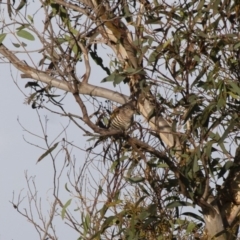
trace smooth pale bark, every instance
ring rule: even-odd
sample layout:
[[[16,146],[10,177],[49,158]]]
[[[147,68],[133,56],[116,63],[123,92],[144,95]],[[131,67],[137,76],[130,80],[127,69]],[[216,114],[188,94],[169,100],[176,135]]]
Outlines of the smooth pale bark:
[[[224,231],[220,236],[216,237],[215,237],[215,236],[216,234],[221,232],[225,230],[221,215],[220,210],[217,204],[212,203],[213,200],[214,202],[214,197],[212,196],[210,196],[207,202],[212,205],[212,206],[215,210],[215,212],[214,213],[206,212],[203,211],[203,215],[205,222],[205,233],[206,239],[212,239],[210,238],[214,237],[216,238],[213,239],[220,240],[226,240],[226,234]]]
[[[44,72],[36,69],[27,65],[23,62],[18,59],[15,54],[14,54],[9,50],[2,44],[0,46],[0,54],[6,58],[10,63],[14,65],[14,67],[23,73],[23,78],[30,78],[47,84],[50,86],[69,92],[71,92],[71,90],[69,86],[69,83],[65,82],[66,81],[59,80],[50,76]],[[129,97],[123,94],[119,93],[115,91],[89,84],[79,82],[79,93],[91,96],[104,98],[122,104],[126,103],[129,99]]]

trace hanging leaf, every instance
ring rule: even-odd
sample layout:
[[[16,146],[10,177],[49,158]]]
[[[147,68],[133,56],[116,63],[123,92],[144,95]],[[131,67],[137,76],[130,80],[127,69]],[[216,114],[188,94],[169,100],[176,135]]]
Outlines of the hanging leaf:
[[[66,212],[67,207],[71,204],[72,199],[69,199],[64,205],[62,209],[61,214],[62,219],[64,219]]]
[[[168,204],[167,205],[166,207],[168,208],[172,208],[186,206],[194,206],[192,204],[187,202],[181,201],[174,201]]]
[[[225,164],[221,169],[218,175],[218,179],[219,178],[223,177],[226,172],[232,167],[233,167],[234,163],[231,161],[226,162]]]
[[[65,183],[65,188],[69,193],[70,191],[67,186],[67,183]]]
[[[5,38],[7,34],[6,33],[2,33],[1,35],[0,33],[0,45],[2,43]]]
[[[113,82],[114,86],[115,86],[120,83],[124,81],[126,78],[126,76],[122,75],[121,75],[116,71],[114,72],[110,75],[109,76],[104,78],[101,82]]]
[[[194,218],[196,220],[200,220],[198,221],[204,222],[204,219],[202,218],[198,215],[192,212],[185,212],[180,215],[183,215]]]
[[[135,177],[131,178],[124,178],[127,180],[132,183],[137,183],[145,181],[145,178],[143,177]]]
[[[11,0],[7,0],[7,8],[8,14],[10,19],[12,19],[12,11],[13,13],[12,9],[15,2],[15,0],[14,0],[12,4],[10,1]]]
[[[102,58],[97,55],[97,52],[93,51],[89,51],[90,54],[92,58],[97,64],[98,65],[109,75],[111,74],[109,68],[108,68],[103,65],[103,61]]]
[[[84,232],[86,235],[89,231],[91,222],[90,215],[87,213],[84,219],[83,224]]]
[[[126,3],[122,9],[123,14],[123,18],[124,16],[126,20],[129,24],[130,23],[133,21],[132,18],[132,13],[130,11],[128,4]]]
[[[56,143],[52,146],[54,147],[49,148],[45,153],[41,155],[37,161],[37,164],[39,162],[49,154],[58,146],[59,142]]]
[[[17,48],[19,48],[21,45],[17,43],[11,43]]]
[[[21,30],[17,32],[17,34],[18,36],[26,39],[31,41],[35,40],[34,36],[29,32],[25,30]]]
[[[221,138],[220,138],[218,143],[220,144],[223,143],[223,142],[228,135],[231,130],[233,129],[236,124],[236,119],[238,119],[238,116],[237,118],[233,117],[231,117],[233,118],[229,121],[227,129],[225,130]]]
[[[20,10],[26,5],[27,1],[28,0],[21,0],[21,1],[15,11],[16,11],[16,13]]]
[[[196,223],[192,222],[189,222],[188,227],[187,225],[186,233],[191,233],[194,229],[195,227],[196,229]]]
[[[119,75],[115,75],[114,81],[113,82],[114,86],[115,86],[121,83],[121,82],[127,77]]]
[[[40,87],[40,84],[39,86],[38,82],[33,81],[35,82],[28,81],[30,82],[27,82],[26,86],[25,84],[25,88],[30,87]]]
[[[27,16],[31,23],[35,22],[33,21],[33,17],[29,15]]]

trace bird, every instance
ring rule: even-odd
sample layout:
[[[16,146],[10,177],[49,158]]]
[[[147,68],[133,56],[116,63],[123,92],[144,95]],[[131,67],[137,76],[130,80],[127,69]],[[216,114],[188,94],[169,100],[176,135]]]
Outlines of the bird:
[[[133,122],[133,116],[136,110],[136,109],[133,104],[133,102],[129,102],[115,109],[114,110],[110,116],[109,122],[108,124],[108,128],[111,129],[117,130],[126,131],[130,128]]]

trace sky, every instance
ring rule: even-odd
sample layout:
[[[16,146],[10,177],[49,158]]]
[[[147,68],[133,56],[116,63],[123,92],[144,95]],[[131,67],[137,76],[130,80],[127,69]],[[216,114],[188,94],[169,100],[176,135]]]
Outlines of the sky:
[[[16,203],[20,192],[22,197],[28,196],[27,182],[25,177],[26,171],[29,177],[34,177],[39,199],[41,198],[43,212],[47,215],[48,206],[53,200],[52,196],[53,180],[53,169],[51,159],[47,157],[37,164],[37,160],[45,151],[35,146],[45,147],[43,140],[40,137],[44,136],[41,130],[39,119],[39,115],[43,122],[48,119],[47,126],[47,130],[48,139],[50,143],[69,122],[67,119],[43,109],[39,109],[38,113],[29,105],[25,104],[26,98],[20,89],[27,95],[31,94],[31,89],[26,89],[25,84],[31,79],[21,79],[19,72],[8,64],[0,62],[0,67],[1,85],[0,92],[0,107],[1,111],[0,124],[0,159],[1,163],[0,174],[0,185],[1,199],[0,210],[1,214],[0,221],[0,240],[10,240],[39,239],[38,235],[32,224],[31,224],[14,209],[11,203],[12,200]],[[68,135],[62,135],[56,140],[60,141],[64,137],[78,146],[84,149],[88,146],[87,139],[79,129],[74,124],[70,124],[70,126],[67,130]],[[59,239],[77,239],[77,234],[73,231],[69,229],[60,217],[55,223],[58,227],[58,233]],[[70,93],[64,101],[65,106],[69,112],[76,114],[80,114],[80,110]],[[99,68],[95,68],[91,77],[91,84],[98,83],[105,76]],[[69,195],[64,189],[64,185],[68,180],[65,177],[60,184],[60,194],[63,202],[69,201]],[[76,151],[72,154],[79,162],[79,166],[84,165],[85,153],[82,151]],[[14,50],[12,43],[15,39],[10,36],[4,42],[4,44]],[[20,206],[21,209],[29,209],[27,197]],[[37,46],[36,42],[25,41],[32,50]],[[65,160],[63,154],[56,159],[60,161],[59,168],[62,166]],[[79,78],[85,69],[79,69]],[[38,64],[39,60],[37,57],[33,61]],[[64,168],[65,173],[69,168]],[[108,84],[107,85],[112,87],[112,83]],[[31,60],[24,58],[28,62]],[[16,85],[14,81],[18,81]]]
[[[28,142],[45,148],[44,142],[38,137],[31,135],[33,133],[39,136],[43,136],[41,129],[37,112],[29,105],[25,104],[25,97],[16,85],[11,77],[9,64],[0,64],[1,79],[2,86],[0,89],[0,108],[2,113],[0,120],[0,158],[1,162],[0,175],[0,185],[1,199],[0,210],[1,214],[0,221],[0,240],[39,239],[35,229],[28,223],[26,219],[19,215],[13,207],[11,203],[14,191],[15,201],[22,190],[21,196],[25,196],[27,192],[27,183],[25,177],[26,170],[29,177],[34,175],[39,196],[42,200],[44,210],[48,208],[48,199],[51,199],[52,179],[53,171],[51,159],[47,158],[36,164],[37,160],[45,151],[29,144]],[[47,116],[48,120],[48,129],[47,133],[50,141],[54,139],[64,127],[68,125],[68,120],[55,114],[49,112],[40,108],[39,113],[43,122]],[[88,144],[82,132],[71,123],[68,129],[68,139],[80,147],[85,148]],[[80,114],[80,110],[73,97],[69,95],[64,102],[69,112],[76,114]],[[13,77],[17,79],[18,85],[26,94],[30,94],[30,89],[24,89],[27,79],[21,79],[20,73],[12,68]],[[76,158],[80,161],[84,161],[85,153],[81,151],[74,152]],[[63,231],[60,239],[66,239],[72,231],[67,232]],[[63,202],[68,200],[69,196],[63,192]],[[62,162],[58,165],[62,166],[65,158],[61,157],[57,159]],[[95,72],[101,78],[101,71],[95,68]],[[21,206],[28,208],[26,199]],[[66,136],[62,135],[57,139],[59,141]],[[62,189],[67,179],[61,183]],[[97,80],[92,77],[92,84]],[[73,235],[74,239],[78,236]]]
[[[38,159],[45,151],[41,148],[46,148],[42,138],[43,134],[40,126],[39,117],[44,122],[47,117],[47,133],[49,142],[56,138],[64,127],[68,125],[69,121],[65,118],[40,108],[38,112],[26,103],[26,98],[31,92],[30,88],[25,89],[25,84],[32,79],[22,79],[19,72],[8,64],[0,62],[0,75],[2,85],[0,89],[0,108],[1,112],[0,123],[0,159],[1,163],[0,174],[0,185],[1,199],[0,210],[1,214],[0,219],[0,240],[10,240],[39,239],[39,236],[31,223],[25,218],[20,215],[11,203],[12,201],[16,204],[20,193],[23,199],[19,209],[29,209],[28,200],[26,197],[29,191],[25,176],[33,177],[36,185],[38,200],[41,199],[43,213],[48,216],[49,205],[53,202],[52,192],[53,186],[53,170],[51,158],[47,157],[37,164],[36,163]],[[58,137],[56,141],[60,141],[63,137],[67,139],[78,146],[83,149],[89,147],[88,137],[84,137],[80,129],[71,123],[67,130],[67,137],[64,133]],[[79,236],[67,226],[62,218],[58,217],[56,223],[59,239],[77,239]],[[90,83],[113,89],[112,83],[99,84],[101,80],[107,75],[97,66],[92,69],[92,73],[90,79]],[[80,116],[80,110],[71,94],[68,94],[64,102],[67,111]],[[63,203],[68,201],[71,196],[67,192],[63,186],[69,181],[66,177],[63,177],[60,183],[60,195]],[[78,150],[74,150],[70,155],[76,159],[79,167],[83,166],[86,155],[84,151]],[[12,49],[17,50],[12,43],[16,43],[15,37],[9,34],[3,43]],[[30,50],[38,49],[37,41],[32,42],[24,40]],[[59,168],[61,168],[65,160],[63,154],[56,157],[59,162]],[[79,64],[78,75],[80,79],[84,72],[84,66]],[[24,60],[31,65],[31,60],[23,55],[19,55],[21,60]],[[36,55],[32,60],[37,66],[40,57]],[[127,87],[122,91],[126,94],[129,92]],[[70,169],[66,167],[62,176]],[[36,220],[38,217],[34,209],[33,211]],[[31,3],[27,10],[31,12]],[[90,114],[94,109],[88,108]],[[32,181],[30,181],[31,190],[33,188]],[[106,54],[106,49],[103,49],[103,54]],[[35,15],[35,22],[38,15]],[[72,208],[77,205],[73,204]]]
[[[14,191],[16,198],[23,188],[23,195],[26,195],[26,183],[24,173],[27,170],[29,175],[36,175],[36,181],[39,182],[41,176],[44,172],[45,180],[46,182],[47,180],[46,176],[49,175],[46,165],[46,163],[36,165],[36,161],[41,153],[39,149],[32,147],[25,142],[23,138],[24,137],[31,141],[31,138],[22,129],[18,122],[18,120],[28,129],[37,130],[39,126],[36,115],[30,106],[23,104],[24,100],[24,96],[23,95],[16,86],[11,78],[9,66],[6,64],[0,64],[0,68],[2,83],[0,90],[1,101],[0,102],[1,115],[0,122],[0,157],[1,161],[0,176],[0,182],[1,202],[0,207],[1,211],[0,224],[0,239],[26,239],[26,234],[36,239],[35,231],[25,219],[19,215],[13,207],[11,203]],[[44,191],[42,184],[37,185],[39,186]],[[50,120],[51,122],[55,120]]]

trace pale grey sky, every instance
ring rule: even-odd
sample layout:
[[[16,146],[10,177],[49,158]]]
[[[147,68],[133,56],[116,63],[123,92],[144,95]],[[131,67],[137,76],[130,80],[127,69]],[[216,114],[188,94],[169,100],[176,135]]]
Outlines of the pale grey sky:
[[[16,201],[21,189],[23,198],[27,193],[27,184],[25,179],[24,172],[27,171],[29,176],[35,176],[38,195],[42,200],[42,207],[45,212],[50,209],[49,205],[53,200],[52,196],[53,178],[53,170],[50,158],[43,159],[40,163],[36,164],[37,159],[44,153],[44,151],[28,144],[24,139],[39,146],[45,147],[44,142],[40,139],[23,130],[17,120],[30,132],[42,136],[39,120],[36,111],[29,105],[24,104],[25,97],[13,82],[16,81],[18,85],[28,96],[31,91],[29,88],[25,89],[25,84],[32,79],[21,79],[19,72],[8,64],[1,63],[0,68],[2,84],[0,91],[1,100],[0,101],[0,108],[2,112],[0,120],[0,157],[1,161],[0,176],[0,191],[2,194],[0,208],[1,215],[0,220],[0,240],[9,240],[40,239],[36,231],[30,223],[24,218],[18,214],[9,201],[11,201],[14,192]],[[42,120],[47,116],[48,120],[48,137],[51,142],[68,123],[67,119],[40,108],[39,112]],[[86,141],[89,137],[84,137],[80,129],[71,123],[67,131],[69,141],[73,141],[76,145],[82,148],[88,146]],[[76,233],[67,226],[60,217],[56,223],[59,239],[78,239]],[[90,83],[107,87],[112,89],[114,84],[110,83],[101,84],[100,81],[105,77],[105,73],[98,67],[94,67],[92,71]],[[81,115],[80,110],[70,93],[64,101],[64,106],[68,112]],[[64,203],[70,198],[68,194],[64,189],[64,185],[68,180],[63,177],[62,182],[61,196]],[[74,155],[79,162],[80,167],[85,159],[85,153],[80,151],[74,151]],[[8,39],[3,43],[12,49],[16,49]],[[29,209],[27,198],[19,207]],[[85,69],[80,66],[77,70],[80,78]],[[64,160],[63,155],[58,158],[60,168]],[[26,43],[38,48],[35,42],[26,41]],[[122,90],[127,94],[129,90],[125,85]],[[37,65],[39,61],[37,57],[32,60]],[[59,141],[66,136],[61,135],[58,140]],[[30,59],[24,58],[29,64]],[[89,107],[89,113],[94,112]],[[77,206],[73,204],[73,208]]]
[[[36,164],[37,159],[44,151],[26,143],[24,139],[37,145],[45,147],[43,141],[31,135],[22,129],[17,120],[18,119],[25,128],[31,132],[42,135],[38,118],[35,110],[29,105],[24,104],[25,97],[16,86],[11,78],[9,64],[0,64],[0,68],[2,83],[0,90],[1,101],[0,102],[0,108],[2,112],[0,120],[0,157],[1,161],[0,176],[1,176],[0,183],[1,200],[0,209],[1,214],[0,221],[0,240],[38,239],[36,232],[32,225],[28,223],[26,219],[19,215],[9,202],[12,198],[13,190],[15,193],[15,199],[17,199],[19,193],[23,188],[22,196],[25,196],[27,191],[27,184],[23,173],[27,170],[29,176],[36,176],[36,184],[39,192],[39,196],[42,200],[43,209],[48,209],[48,204],[47,199],[51,198],[51,191],[53,179],[52,161],[48,158],[43,159],[40,163]],[[49,139],[54,139],[68,122],[67,119],[40,109],[39,112],[44,121],[44,116],[48,116],[48,133]],[[75,144],[83,148],[87,146],[85,142],[87,138],[83,136],[81,131],[75,125],[71,124],[68,130],[68,136],[70,141],[74,141]],[[78,115],[80,111],[73,97],[69,95],[65,102],[67,110]],[[65,231],[69,228],[65,224],[65,227],[60,229],[59,239],[69,239],[72,233],[75,240],[77,236],[72,231]],[[22,80],[15,70],[12,70],[14,77],[17,76],[18,83],[25,93],[29,93],[30,89],[23,88],[28,80]],[[64,193],[64,184],[68,181],[63,179],[62,190],[63,202],[69,200],[69,195]],[[75,157],[80,161],[84,161],[84,153],[80,151],[75,152]],[[93,71],[97,74],[98,78],[101,78],[101,72],[97,69]],[[21,205],[28,208],[27,200]],[[91,79],[94,81],[100,80],[93,77]],[[64,161],[61,157],[57,161]],[[66,136],[62,135],[59,140]],[[62,166],[62,162],[59,162],[60,166]],[[63,224],[60,220],[59,225]]]
[[[2,112],[0,120],[0,157],[1,161],[0,176],[0,185],[1,199],[0,210],[1,214],[0,221],[0,240],[10,240],[39,239],[36,231],[30,223],[24,218],[18,214],[9,201],[12,201],[13,192],[15,192],[15,199],[17,200],[18,194],[22,190],[22,196],[26,196],[27,190],[27,184],[25,179],[24,172],[27,171],[29,176],[36,176],[36,183],[39,196],[42,200],[42,205],[44,210],[49,210],[48,201],[52,203],[53,172],[52,163],[49,158],[43,159],[40,163],[36,164],[37,159],[44,153],[44,151],[28,144],[23,139],[40,146],[45,147],[44,142],[40,139],[33,136],[22,129],[17,120],[18,119],[25,128],[31,132],[42,136],[40,125],[36,111],[29,105],[24,104],[25,98],[15,84],[11,76],[17,81],[19,86],[26,94],[30,94],[30,89],[25,89],[24,86],[31,79],[21,79],[20,74],[12,67],[10,70],[10,65],[1,63],[0,66],[2,88],[0,88],[0,108]],[[49,119],[48,124],[48,134],[49,140],[54,139],[68,122],[68,120],[40,108],[39,112],[43,121],[45,115]],[[83,148],[86,146],[86,137],[83,137],[82,132],[72,123],[68,129],[68,140]],[[59,239],[75,239],[78,237],[74,231],[70,230],[68,226],[59,218],[56,225],[61,226],[57,228]],[[80,114],[80,110],[71,94],[64,101],[67,111],[76,114]],[[96,68],[92,72],[91,80],[99,85],[100,80],[104,77],[103,72]],[[62,183],[61,195],[63,202],[68,200],[69,196],[64,189],[64,185],[68,180],[63,178]],[[85,158],[84,152],[78,151],[74,151],[76,159],[79,159],[79,165],[81,166]],[[20,207],[28,209],[28,201],[25,200]],[[3,43],[14,49],[9,40]],[[60,161],[59,166],[62,166],[63,156],[57,159]],[[38,65],[38,58],[34,59],[34,63]],[[67,136],[61,135],[58,140]],[[112,83],[108,83],[107,85],[112,87]],[[27,41],[28,44],[32,44]]]

